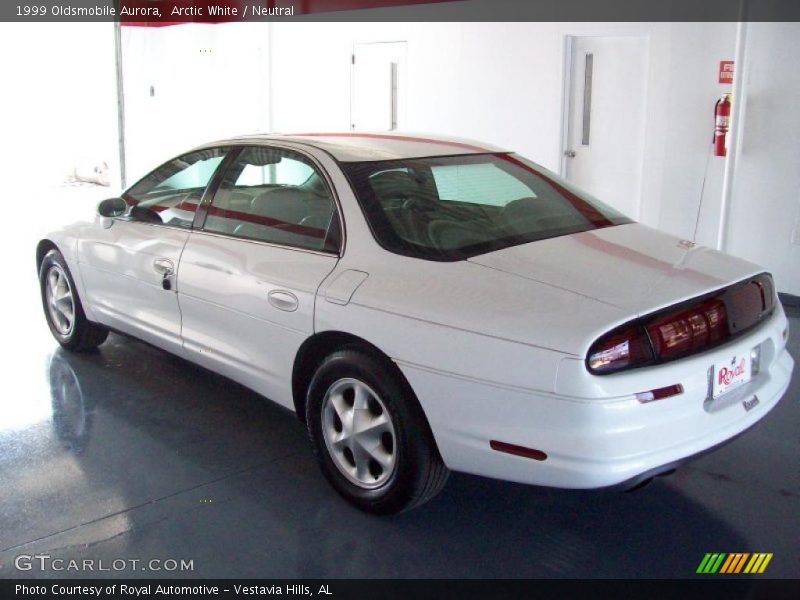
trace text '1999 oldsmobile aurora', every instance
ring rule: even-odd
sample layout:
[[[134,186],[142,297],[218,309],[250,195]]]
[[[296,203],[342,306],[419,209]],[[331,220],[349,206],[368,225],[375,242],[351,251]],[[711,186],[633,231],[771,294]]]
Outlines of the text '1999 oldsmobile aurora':
[[[305,422],[321,469],[336,490],[360,509],[391,514],[423,503],[443,488],[449,469],[529,484],[569,488],[632,487],[736,436],[763,418],[778,402],[788,387],[794,362],[786,350],[788,325],[771,276],[756,265],[637,224],[543,168],[515,154],[462,140],[383,134],[304,134],[241,137],[199,147],[158,167],[122,195],[100,203],[95,223],[79,223],[54,232],[38,244],[37,257],[45,315],[54,337],[68,350],[95,349],[112,330],[131,335],[228,377],[293,410]]]

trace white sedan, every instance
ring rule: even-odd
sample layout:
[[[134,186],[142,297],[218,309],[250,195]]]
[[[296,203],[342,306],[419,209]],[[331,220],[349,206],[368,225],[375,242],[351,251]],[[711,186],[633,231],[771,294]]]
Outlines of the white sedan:
[[[305,422],[323,473],[339,493],[363,510],[391,514],[420,504],[438,493],[451,470],[531,484],[569,488],[632,487],[738,435],[764,417],[786,392],[794,364],[785,347],[789,327],[770,276],[756,265],[639,225],[545,169],[513,153],[462,140],[382,134],[307,134],[235,138],[197,148],[158,167],[122,195],[100,203],[94,223],[79,223],[54,232],[40,242],[36,252],[46,319],[54,336],[67,349],[84,352],[100,345],[111,330],[134,336],[241,383],[295,412]]]

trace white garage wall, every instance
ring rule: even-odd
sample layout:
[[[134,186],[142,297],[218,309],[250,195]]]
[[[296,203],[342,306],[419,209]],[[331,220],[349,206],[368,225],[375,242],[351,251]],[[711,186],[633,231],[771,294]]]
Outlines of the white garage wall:
[[[132,183],[156,165],[189,148],[211,140],[268,129],[268,29],[265,23],[232,23],[223,25],[188,24],[168,27],[124,27],[122,31],[126,125],[126,152],[128,183]]]
[[[273,46],[275,53],[273,68],[274,129],[280,131],[314,130],[347,131],[350,123],[350,56],[355,43],[390,41],[408,41],[408,82],[405,130],[465,136],[513,148],[557,169],[560,108],[561,55],[556,26],[532,24],[412,23],[344,23],[340,24],[276,23],[273,29]]]
[[[659,207],[657,223],[660,228],[688,239],[693,239],[699,208],[700,216],[696,239],[701,244],[715,246],[722,187],[722,177],[725,159],[711,156],[714,125],[714,105],[723,92],[731,92],[731,86],[718,83],[719,60],[734,59],[736,23],[675,23],[670,26],[670,38],[663,61],[663,69],[656,75],[665,85],[663,105],[653,117],[659,122],[658,141],[662,164],[662,176],[660,180],[654,180]],[[700,207],[701,191],[704,200]]]
[[[728,251],[767,266],[775,275],[780,290],[800,296],[800,110],[800,75],[796,67],[800,51],[800,23],[755,23],[748,26],[746,101],[740,155],[736,170],[731,203]]]

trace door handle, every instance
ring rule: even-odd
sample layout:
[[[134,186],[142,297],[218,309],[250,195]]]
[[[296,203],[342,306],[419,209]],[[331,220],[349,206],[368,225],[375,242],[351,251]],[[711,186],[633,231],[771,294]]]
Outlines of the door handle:
[[[174,272],[174,264],[172,260],[164,258],[156,258],[153,262],[153,267],[156,272],[165,277],[171,276]]]
[[[576,152],[573,150],[569,149],[564,151],[564,156],[566,156],[568,158],[573,158],[576,156]]]
[[[273,290],[268,293],[268,300],[271,305],[276,308],[283,311],[292,312],[296,311],[299,305],[299,302],[296,296],[290,292],[283,290]]]

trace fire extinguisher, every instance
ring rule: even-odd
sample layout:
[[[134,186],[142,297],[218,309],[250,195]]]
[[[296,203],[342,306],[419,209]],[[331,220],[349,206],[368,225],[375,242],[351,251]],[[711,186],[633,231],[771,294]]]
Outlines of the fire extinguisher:
[[[714,150],[714,156],[724,157],[727,153],[727,135],[729,130],[731,109],[732,105],[731,100],[731,94],[726,93],[715,103],[715,111]]]

